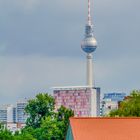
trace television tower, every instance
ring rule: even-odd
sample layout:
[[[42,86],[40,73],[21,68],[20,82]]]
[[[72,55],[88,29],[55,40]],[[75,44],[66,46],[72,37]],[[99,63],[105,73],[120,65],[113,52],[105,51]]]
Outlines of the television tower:
[[[88,14],[87,23],[85,27],[85,37],[82,41],[81,46],[82,50],[87,54],[87,86],[92,87],[94,86],[93,81],[94,81],[93,78],[93,65],[92,58],[93,60],[93,55],[92,53],[96,50],[97,46],[97,42],[94,36],[93,31],[93,26],[91,18],[91,13],[90,4],[90,0],[88,0]]]

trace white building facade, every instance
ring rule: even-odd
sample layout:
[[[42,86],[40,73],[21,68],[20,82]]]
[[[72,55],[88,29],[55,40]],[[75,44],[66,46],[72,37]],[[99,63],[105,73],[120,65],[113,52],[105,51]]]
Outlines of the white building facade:
[[[4,122],[11,122],[9,123],[14,122],[14,114],[13,116],[14,112],[13,107],[14,109],[13,105],[9,104],[4,104],[6,105],[1,105],[0,108],[0,122],[6,123]]]

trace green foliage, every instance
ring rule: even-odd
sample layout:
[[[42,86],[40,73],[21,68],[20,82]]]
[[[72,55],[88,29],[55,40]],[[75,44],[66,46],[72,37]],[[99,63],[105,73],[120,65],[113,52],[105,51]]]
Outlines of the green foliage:
[[[64,124],[62,128],[60,127],[63,132],[64,135],[65,133],[65,136],[69,125],[69,118],[73,116],[74,116],[74,112],[70,109],[68,109],[63,106],[61,106],[58,110],[57,118],[58,122],[63,122]]]
[[[37,95],[35,99],[29,100],[29,102],[25,109],[26,113],[29,114],[29,119],[28,117],[26,124],[27,122],[27,126],[31,126],[35,128],[41,127],[40,126],[41,122],[41,118],[42,119],[47,116],[49,116],[53,114],[54,106],[55,102],[53,97],[47,94],[43,94],[41,93]]]
[[[18,132],[19,131],[15,132],[15,135],[11,134],[13,133],[11,132],[5,128],[4,127],[1,123],[0,126],[0,140],[38,140],[34,138],[33,137],[29,132],[27,133],[20,133]]]
[[[0,124],[0,140],[14,140],[14,138],[11,132],[5,128],[4,129],[4,125],[2,124]]]
[[[14,136],[14,140],[38,140],[36,139],[28,132],[29,133],[23,134],[22,134]],[[8,139],[7,138],[7,140],[8,140]],[[10,139],[9,138],[9,140],[10,140]]]
[[[58,110],[57,113],[53,113],[56,114],[51,116],[46,116],[45,119],[42,119],[41,126],[40,128],[36,130],[35,137],[39,140],[64,140],[64,138],[65,138],[69,123],[69,117],[74,116],[74,114],[72,110],[68,109],[64,108],[66,107],[61,106]]]
[[[42,119],[42,123],[40,128],[35,131],[40,133],[35,133],[38,140],[62,140],[64,139],[64,135],[62,129],[64,126],[64,122],[60,121],[62,122],[58,122],[56,118],[46,117],[43,121]]]
[[[29,118],[27,120],[26,129],[25,127],[22,131],[22,133],[29,133],[29,131],[31,135],[38,140],[64,140],[68,127],[69,121],[69,117],[73,116],[74,115],[73,111],[62,106],[61,106],[56,113],[55,108],[55,102],[53,97],[47,94],[38,94],[35,99],[30,100],[28,104],[25,109],[25,111],[29,114]]]
[[[119,109],[111,111],[109,115],[109,116],[114,117],[114,116],[119,117],[132,117],[132,116],[136,117],[140,117],[140,90],[135,90],[131,92],[130,96],[128,96],[125,100],[120,103]]]

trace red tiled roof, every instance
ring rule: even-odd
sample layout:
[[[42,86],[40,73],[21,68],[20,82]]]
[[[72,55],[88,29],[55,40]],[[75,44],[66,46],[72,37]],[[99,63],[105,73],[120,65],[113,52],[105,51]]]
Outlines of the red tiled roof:
[[[71,126],[74,139],[75,140],[140,140],[140,118],[92,118],[88,117],[90,118],[70,118],[70,124]]]

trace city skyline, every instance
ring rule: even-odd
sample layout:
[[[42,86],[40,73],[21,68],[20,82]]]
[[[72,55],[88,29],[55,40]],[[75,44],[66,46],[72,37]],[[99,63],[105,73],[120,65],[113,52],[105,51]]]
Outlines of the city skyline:
[[[13,1],[8,0],[0,2],[0,15],[1,19],[0,28],[0,72],[0,94],[1,96],[0,103],[12,103],[18,100],[26,97],[29,98],[40,92],[51,92],[50,88],[56,86],[71,86],[86,85],[86,71],[85,64],[86,66],[85,56],[80,47],[81,40],[83,39],[84,27],[87,15],[87,8],[86,10],[87,1],[82,2],[80,1],[67,1],[61,0],[58,2],[33,0],[29,1],[28,0],[22,1],[15,0]],[[139,36],[140,32],[139,25],[140,24],[139,9],[140,2],[136,0],[123,1],[119,0],[118,1],[104,0],[102,2],[94,0],[94,11],[92,11],[92,19],[95,25],[94,30],[98,44],[98,49],[95,53],[94,65],[95,77],[96,81],[95,82],[96,87],[100,86],[102,93],[111,92],[124,92],[128,93],[134,89],[139,89],[139,81],[140,83],[139,74],[140,66],[138,65],[140,57],[139,54],[140,49],[139,44]]]

